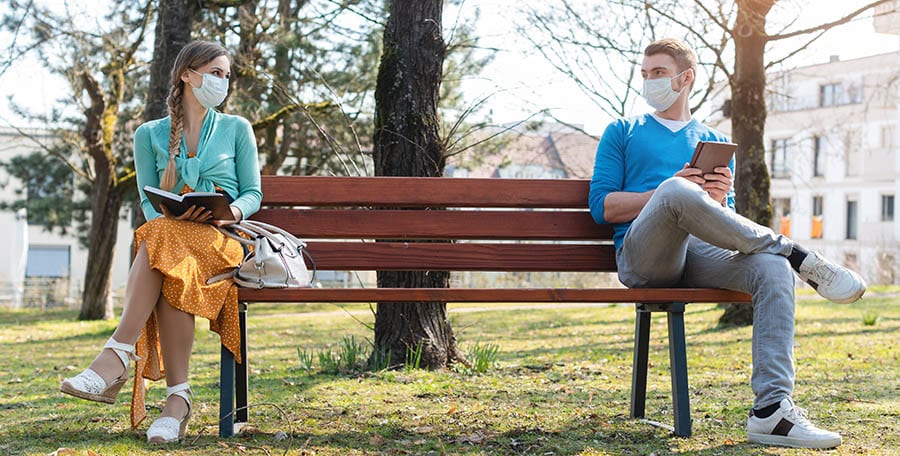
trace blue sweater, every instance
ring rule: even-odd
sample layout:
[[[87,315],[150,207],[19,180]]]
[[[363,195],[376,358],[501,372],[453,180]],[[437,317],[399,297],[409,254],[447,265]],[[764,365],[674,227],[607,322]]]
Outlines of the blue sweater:
[[[597,223],[608,223],[604,217],[604,204],[607,195],[612,192],[631,192],[640,193],[653,190],[666,179],[671,177],[690,161],[697,143],[701,141],[728,141],[723,134],[693,119],[679,131],[673,132],[653,118],[650,113],[640,116],[616,120],[607,127],[598,145],[589,195],[589,205],[592,216]],[[620,248],[625,234],[631,222],[613,224],[615,248]],[[734,208],[734,192],[732,188],[727,197],[727,206]],[[728,165],[734,173],[734,160]]]
[[[245,219],[259,210],[262,197],[257,147],[250,123],[242,117],[224,114],[209,108],[201,129],[196,157],[187,158],[183,137],[180,152],[175,161],[179,176],[173,192],[177,193],[186,185],[197,192],[214,192],[218,186],[234,200],[231,205],[238,207]],[[138,127],[134,136],[134,150],[136,177],[142,209],[147,221],[162,216],[152,206],[143,191],[145,185],[159,188],[162,174],[168,162],[168,148],[170,125],[170,118],[166,117],[145,123]]]

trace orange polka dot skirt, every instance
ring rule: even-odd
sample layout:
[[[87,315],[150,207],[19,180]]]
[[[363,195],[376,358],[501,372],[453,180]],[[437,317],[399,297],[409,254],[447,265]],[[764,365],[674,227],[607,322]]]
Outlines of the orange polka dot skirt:
[[[171,218],[160,217],[148,222],[135,231],[135,253],[142,244],[146,245],[150,267],[164,274],[161,294],[172,307],[193,315],[203,317],[210,321],[210,330],[218,333],[224,346],[233,353],[237,362],[241,362],[237,288],[231,280],[225,280],[209,285],[205,282],[213,276],[230,270],[240,263],[243,257],[243,250],[240,243],[224,235],[212,225],[182,221]],[[160,352],[157,315],[155,309],[147,322],[136,345],[137,354],[142,360],[137,360],[131,407],[131,424],[135,429],[146,416],[144,379],[157,380],[164,378],[165,372]]]

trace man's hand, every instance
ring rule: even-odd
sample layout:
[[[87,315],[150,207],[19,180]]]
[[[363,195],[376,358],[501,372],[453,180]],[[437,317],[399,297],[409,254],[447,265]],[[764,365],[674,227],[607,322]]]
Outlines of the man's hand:
[[[698,185],[703,186],[705,182],[704,176],[702,174],[702,170],[698,168],[691,168],[686,162],[682,169],[677,172],[674,176],[678,177],[682,177]]]
[[[714,200],[720,203],[724,206],[726,197],[732,186],[733,182],[732,174],[730,168],[726,167],[716,167],[713,173],[704,175],[705,181],[702,187],[710,196]]]
[[[678,171],[675,176],[684,178],[702,187],[709,195],[714,200],[724,205],[725,198],[732,186],[733,182],[732,174],[730,168],[726,167],[718,167],[714,169],[715,173],[702,174],[702,170],[698,168],[692,168],[686,163],[683,169]]]
[[[175,217],[164,205],[161,205],[162,212],[165,217],[174,218],[178,220],[195,222],[200,223],[208,223],[212,218],[211,211],[202,207],[192,206],[189,209],[179,216]]]

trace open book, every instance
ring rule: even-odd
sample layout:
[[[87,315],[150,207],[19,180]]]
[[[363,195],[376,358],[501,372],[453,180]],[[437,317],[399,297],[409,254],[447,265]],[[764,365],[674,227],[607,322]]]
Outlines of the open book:
[[[702,170],[704,174],[715,173],[714,169],[718,167],[727,167],[731,161],[738,144],[727,142],[716,142],[700,141],[697,145],[689,166],[692,168],[698,168]]]
[[[142,189],[153,206],[158,212],[162,213],[161,206],[165,206],[172,215],[179,216],[188,210],[191,206],[195,205],[199,207],[203,207],[211,211],[213,220],[232,220],[234,219],[231,209],[225,196],[221,193],[201,192],[191,192],[180,195],[145,185]]]

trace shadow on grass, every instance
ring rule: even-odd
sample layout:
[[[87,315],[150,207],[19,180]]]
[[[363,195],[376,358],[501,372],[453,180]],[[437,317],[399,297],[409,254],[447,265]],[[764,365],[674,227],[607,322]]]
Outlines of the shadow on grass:
[[[356,431],[321,428],[322,432],[300,430],[294,433],[292,442],[273,444],[274,433],[251,432],[220,442],[223,447],[233,442],[267,445],[284,450],[325,450],[339,454],[357,453],[374,454],[488,454],[492,455],[555,454],[577,454],[590,450],[600,451],[606,454],[639,455],[656,454],[668,454],[673,446],[686,439],[673,436],[667,431],[623,416],[603,417],[593,415],[575,418],[557,429],[539,425],[501,429],[502,424],[487,426],[477,421],[460,428],[449,429],[437,424],[417,427],[405,426],[390,422]],[[744,443],[727,443],[694,450],[689,454],[714,455],[757,455],[768,454],[764,449]]]
[[[6,327],[30,325],[39,323],[42,324],[52,321],[69,322],[77,321],[78,311],[65,309],[52,308],[41,311],[37,309],[14,309],[0,308],[0,328]]]

